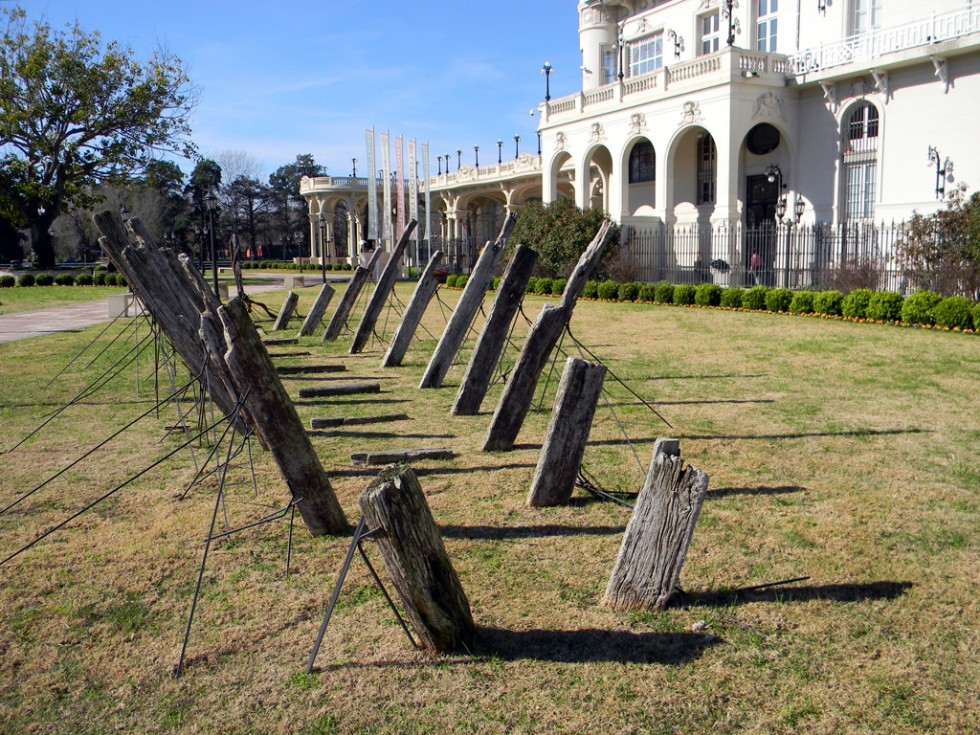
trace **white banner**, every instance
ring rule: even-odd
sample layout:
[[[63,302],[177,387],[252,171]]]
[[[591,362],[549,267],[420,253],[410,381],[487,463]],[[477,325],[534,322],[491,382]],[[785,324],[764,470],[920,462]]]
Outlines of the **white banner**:
[[[424,187],[424,205],[425,213],[423,225],[425,233],[420,236],[428,240],[428,259],[431,259],[432,251],[432,235],[430,230],[432,221],[431,198],[429,146],[428,142],[424,142],[421,147],[422,153],[422,163]]]
[[[378,210],[377,203],[377,187],[375,141],[375,130],[371,128],[365,132],[368,171],[367,175],[368,195],[368,210],[367,214],[368,226],[367,239],[376,242],[378,238],[377,215]]]
[[[383,190],[382,215],[381,214],[382,232],[382,238],[388,243],[392,242],[391,209],[391,164],[390,159],[389,132],[380,133],[382,160]]]
[[[395,148],[396,170],[396,196],[397,194],[396,209],[397,237],[401,237],[405,229],[406,224],[405,211],[405,199],[404,180],[405,176],[404,165],[404,141],[402,136],[397,136],[394,140]]]
[[[418,221],[419,217],[418,206],[418,179],[417,175],[418,167],[416,153],[417,140],[413,139],[407,142],[408,152],[408,169],[407,174],[409,181],[408,193],[409,201],[409,219]],[[419,242],[420,238],[421,223],[413,232],[411,236],[412,241]]]

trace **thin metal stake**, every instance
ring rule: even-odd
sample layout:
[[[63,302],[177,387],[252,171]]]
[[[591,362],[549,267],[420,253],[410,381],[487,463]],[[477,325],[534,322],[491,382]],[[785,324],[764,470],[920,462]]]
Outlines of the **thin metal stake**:
[[[398,621],[409,640],[413,648],[420,648],[414,639],[399,612],[377,573],[360,544],[360,540],[358,540],[357,548],[363,560],[390,607],[394,613]]]

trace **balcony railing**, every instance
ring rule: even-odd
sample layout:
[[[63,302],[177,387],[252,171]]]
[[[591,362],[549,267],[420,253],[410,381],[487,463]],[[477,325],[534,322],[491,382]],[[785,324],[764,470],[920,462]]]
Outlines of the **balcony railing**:
[[[850,63],[878,59],[885,55],[930,45],[980,32],[980,7],[970,6],[945,14],[934,14],[922,20],[896,27],[880,29],[846,38],[839,42],[820,46],[800,52],[789,57],[791,74],[799,76]]]

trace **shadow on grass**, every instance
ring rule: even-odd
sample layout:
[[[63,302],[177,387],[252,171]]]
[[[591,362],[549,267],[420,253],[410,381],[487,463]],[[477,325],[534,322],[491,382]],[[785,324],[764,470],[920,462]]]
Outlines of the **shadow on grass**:
[[[678,664],[688,663],[700,657],[707,648],[720,642],[719,638],[700,634],[676,632],[672,633],[615,631],[594,629],[574,630],[542,630],[514,631],[495,628],[478,628],[475,642],[471,649],[471,653],[507,660],[532,660],[569,663],[606,662]]]
[[[750,378],[760,378],[769,377],[768,374],[736,374],[720,374],[698,375],[676,375],[630,378],[630,380],[641,381],[664,380],[681,380],[692,379],[696,380],[715,379]]]
[[[753,602],[804,602],[814,600],[827,600],[845,603],[872,600],[887,600],[894,599],[902,595],[913,586],[912,582],[879,581],[866,583],[789,586],[772,587],[765,590],[686,592],[678,597],[677,603],[678,607],[691,607],[695,606],[722,607]]]
[[[364,431],[362,432],[352,430],[308,430],[306,435],[314,437],[333,437],[371,439],[449,439],[456,438],[451,434],[399,433],[391,432]]]
[[[360,380],[369,381],[393,380],[397,376],[352,375],[348,373],[338,373],[334,375],[324,374],[280,374],[279,377],[283,382],[292,381],[322,382],[325,383],[331,382],[354,381]]]
[[[706,499],[712,499],[736,495],[776,495],[793,493],[798,492],[805,492],[806,488],[799,486],[748,486],[746,487],[737,487],[709,488],[705,496]]]
[[[430,475],[443,475],[468,474],[481,471],[490,472],[494,472],[505,469],[532,469],[536,467],[536,463],[511,463],[491,466],[461,467],[456,468],[450,467],[418,468],[413,468],[419,477]]]
[[[448,525],[439,527],[441,534],[445,537],[472,540],[497,540],[576,536],[583,535],[599,535],[606,536],[622,534],[625,528],[625,524],[621,526],[565,526],[553,524],[507,527],[491,526],[470,526]]]
[[[679,434],[670,435],[674,438],[694,440],[768,440],[814,438],[819,437],[863,437],[886,436],[909,434],[933,433],[932,431],[915,428],[909,429],[861,429],[819,432],[798,432],[779,434],[738,435],[721,434],[715,435]]]
[[[316,400],[296,400],[292,402],[296,406],[302,406],[321,407],[325,405],[351,405],[374,404],[394,404],[410,402],[410,399],[386,398],[337,399],[337,397],[326,397]]]

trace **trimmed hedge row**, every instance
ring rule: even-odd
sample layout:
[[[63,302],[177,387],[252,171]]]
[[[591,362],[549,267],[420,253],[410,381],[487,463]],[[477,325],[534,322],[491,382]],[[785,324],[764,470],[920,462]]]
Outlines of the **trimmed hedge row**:
[[[725,308],[840,317],[857,321],[893,322],[951,329],[980,331],[980,304],[961,296],[945,298],[931,291],[920,290],[904,298],[896,292],[875,292],[868,289],[855,289],[845,296],[838,290],[816,291],[793,291],[789,289],[755,286],[747,289],[738,287],[725,288],[713,283],[675,285],[666,281],[655,283],[623,283],[608,280],[600,282],[587,281],[583,297],[608,300],[682,305],[719,306]]]
[[[124,286],[128,285],[123,275],[118,273],[108,273],[97,269],[94,275],[83,273],[76,275],[68,273],[62,273],[55,276],[48,273],[42,273],[35,275],[31,273],[24,273],[15,278],[11,275],[0,276],[0,288],[46,286],[86,286],[91,285]]]
[[[272,261],[242,261],[241,268],[244,270],[254,269],[259,270],[301,270],[300,265],[292,262]],[[341,271],[353,271],[353,266],[349,263],[343,263],[333,264],[327,263],[323,268],[328,271],[334,270]],[[303,269],[308,270],[319,270],[321,266],[309,263],[303,264]]]

